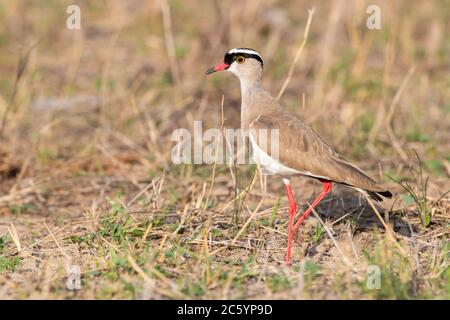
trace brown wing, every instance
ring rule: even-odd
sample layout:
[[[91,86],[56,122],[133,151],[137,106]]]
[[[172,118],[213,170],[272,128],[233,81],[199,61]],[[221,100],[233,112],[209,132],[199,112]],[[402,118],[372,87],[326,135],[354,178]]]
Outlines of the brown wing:
[[[275,114],[260,115],[249,125],[249,129],[270,129],[279,129],[279,137],[278,160],[284,165],[307,175],[320,178],[324,178],[329,180],[365,190],[377,192],[383,192],[386,190],[379,186],[359,168],[349,162],[333,150],[321,137],[294,115],[280,111]],[[266,150],[274,150],[270,145]]]

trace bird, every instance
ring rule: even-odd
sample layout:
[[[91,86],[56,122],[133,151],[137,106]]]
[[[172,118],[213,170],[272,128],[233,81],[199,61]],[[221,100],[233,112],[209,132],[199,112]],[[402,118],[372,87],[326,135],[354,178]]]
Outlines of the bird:
[[[221,71],[229,71],[240,79],[241,99],[241,130],[247,132],[252,149],[252,159],[261,166],[263,174],[280,176],[284,184],[289,205],[288,210],[289,215],[287,244],[285,258],[285,263],[290,266],[292,259],[291,249],[294,237],[302,223],[320,202],[331,192],[333,183],[347,186],[360,192],[377,201],[392,197],[392,193],[378,184],[359,168],[340,155],[309,126],[303,122],[299,116],[285,111],[277,99],[262,87],[262,83],[264,63],[262,57],[256,50],[249,48],[233,48],[226,52],[222,62],[206,71],[207,75]],[[322,191],[317,197],[299,217],[296,222],[298,206],[293,194],[290,179],[296,176],[304,176],[316,179],[322,183]],[[277,155],[268,152],[269,148],[263,148],[257,133],[261,130],[278,130]]]

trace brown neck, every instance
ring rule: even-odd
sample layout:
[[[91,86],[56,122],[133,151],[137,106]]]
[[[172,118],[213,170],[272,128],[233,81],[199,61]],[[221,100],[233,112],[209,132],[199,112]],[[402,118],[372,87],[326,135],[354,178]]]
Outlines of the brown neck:
[[[249,124],[260,115],[266,114],[273,113],[278,105],[278,103],[270,103],[271,100],[275,101],[268,92],[263,89],[261,82],[261,78],[254,79],[242,78],[240,80],[242,101],[241,102],[241,127],[244,129],[248,129]]]
[[[241,103],[242,111],[245,113],[246,110],[252,106],[252,101],[254,97],[257,92],[263,90],[261,85],[261,81],[260,80],[248,79],[240,79],[241,93]]]

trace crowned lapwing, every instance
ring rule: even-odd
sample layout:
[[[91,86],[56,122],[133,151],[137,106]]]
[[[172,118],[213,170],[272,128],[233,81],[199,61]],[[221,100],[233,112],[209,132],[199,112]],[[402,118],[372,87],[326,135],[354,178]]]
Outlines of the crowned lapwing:
[[[352,164],[336,152],[314,131],[297,116],[284,111],[277,99],[273,98],[269,92],[262,87],[263,60],[260,54],[253,49],[245,48],[235,48],[226,52],[223,62],[208,70],[206,74],[221,71],[229,71],[237,76],[240,80],[242,101],[241,102],[241,127],[248,134],[252,147],[252,157],[255,162],[260,164],[265,174],[272,174],[282,177],[286,190],[289,206],[289,219],[287,249],[285,259],[287,264],[291,264],[291,246],[294,235],[301,224],[318,204],[332,190],[332,183],[337,183],[353,188],[377,201],[383,201],[381,196],[391,198],[392,194],[377,183],[356,166]],[[293,176],[305,176],[314,178],[322,182],[323,188],[318,197],[311,203],[306,211],[295,221],[297,210],[297,204],[294,198],[289,179]],[[274,149],[258,144],[258,133],[261,129],[270,130],[278,130],[278,152],[277,157],[268,154],[268,150]]]

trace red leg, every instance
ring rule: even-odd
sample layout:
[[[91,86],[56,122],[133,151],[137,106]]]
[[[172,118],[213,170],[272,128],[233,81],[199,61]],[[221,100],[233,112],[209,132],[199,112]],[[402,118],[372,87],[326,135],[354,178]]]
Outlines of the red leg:
[[[331,190],[332,186],[332,181],[322,180],[320,181],[323,183],[323,187],[322,191],[309,207],[300,217],[293,227],[293,233],[295,233],[298,229],[301,224],[308,216],[312,211],[319,203]]]
[[[288,240],[286,253],[285,260],[286,264],[290,264],[291,262],[291,251],[292,241],[294,233],[294,222],[295,216],[297,212],[297,205],[294,198],[290,184],[289,180],[287,179],[283,179],[286,189],[286,191],[289,203],[289,215],[288,236]]]

